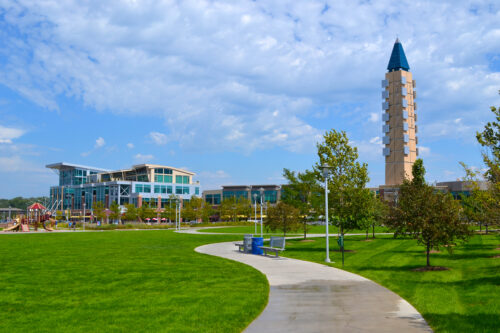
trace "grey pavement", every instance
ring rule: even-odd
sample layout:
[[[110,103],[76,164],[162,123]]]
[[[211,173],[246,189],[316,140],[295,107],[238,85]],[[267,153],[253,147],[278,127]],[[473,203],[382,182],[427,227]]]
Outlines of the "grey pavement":
[[[413,306],[393,292],[361,276],[328,266],[295,259],[266,257],[238,252],[233,242],[225,242],[205,245],[195,248],[197,252],[221,257],[237,261],[252,266],[266,275],[270,286],[269,302],[260,316],[249,325],[245,332],[313,332],[317,333],[326,332],[431,332],[429,326]]]

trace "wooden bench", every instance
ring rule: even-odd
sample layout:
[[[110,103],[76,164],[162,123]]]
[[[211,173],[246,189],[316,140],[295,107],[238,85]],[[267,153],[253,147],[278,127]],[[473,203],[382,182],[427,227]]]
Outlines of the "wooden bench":
[[[252,252],[252,239],[253,235],[251,234],[245,234],[244,237],[243,243],[235,243],[235,246],[237,246],[239,252],[250,253]]]
[[[271,236],[270,238],[270,242],[269,246],[261,246],[260,248],[264,251],[264,255],[267,255],[267,252],[273,252],[275,253],[275,257],[278,258],[279,256],[278,257],[279,252],[284,251],[285,249],[285,238],[283,237],[275,237]]]

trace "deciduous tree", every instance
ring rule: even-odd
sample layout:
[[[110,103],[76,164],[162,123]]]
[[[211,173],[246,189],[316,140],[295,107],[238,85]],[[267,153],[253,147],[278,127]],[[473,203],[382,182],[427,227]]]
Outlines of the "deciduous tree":
[[[274,206],[269,207],[268,210],[267,217],[265,221],[266,229],[273,231],[282,230],[285,237],[286,237],[287,232],[295,231],[299,229],[301,225],[300,222],[300,211],[296,208],[291,205],[285,203],[281,201]]]
[[[448,250],[452,251],[450,246],[462,241],[466,241],[470,235],[470,230],[461,215],[461,208],[459,203],[448,193],[441,192],[426,184],[423,178],[425,171],[422,162],[418,161],[414,165],[412,170],[413,178],[412,182],[406,179],[400,187],[397,204],[392,207],[387,223],[395,232],[394,237],[403,237],[410,236],[426,247],[426,261],[427,267],[430,267],[430,249],[437,248],[442,245],[447,245]]]

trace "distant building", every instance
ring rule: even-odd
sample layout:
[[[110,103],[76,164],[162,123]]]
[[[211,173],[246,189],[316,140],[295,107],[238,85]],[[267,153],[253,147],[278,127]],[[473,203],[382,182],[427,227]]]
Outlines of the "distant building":
[[[203,200],[215,206],[220,204],[224,199],[231,198],[244,198],[250,200],[253,204],[256,199],[259,204],[261,196],[260,191],[261,187],[264,190],[263,195],[263,201],[272,204],[276,204],[281,199],[282,191],[282,185],[226,185],[218,190],[209,190],[203,191]]]
[[[62,162],[45,166],[59,173],[59,185],[50,187],[50,203],[48,208],[52,210],[81,210],[85,207],[89,210],[95,202],[102,202],[106,208],[114,201],[120,205],[133,204],[137,207],[141,207],[146,202],[152,207],[160,208],[169,203],[170,197],[174,195],[181,200],[188,200],[193,196],[200,196],[200,182],[193,182],[194,173],[184,170],[167,166],[150,164],[141,164],[132,166],[132,168],[113,171],[109,170]]]

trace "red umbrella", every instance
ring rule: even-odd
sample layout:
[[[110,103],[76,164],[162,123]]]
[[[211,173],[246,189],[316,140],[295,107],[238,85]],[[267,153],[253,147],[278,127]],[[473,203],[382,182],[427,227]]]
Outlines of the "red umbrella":
[[[149,218],[144,219],[147,221],[148,221],[151,219]]]
[[[162,218],[161,221],[166,221],[166,218]]]
[[[33,210],[46,210],[46,206],[45,208],[42,204],[38,203],[36,203],[32,204],[32,205],[28,207],[28,209]]]

